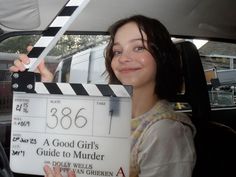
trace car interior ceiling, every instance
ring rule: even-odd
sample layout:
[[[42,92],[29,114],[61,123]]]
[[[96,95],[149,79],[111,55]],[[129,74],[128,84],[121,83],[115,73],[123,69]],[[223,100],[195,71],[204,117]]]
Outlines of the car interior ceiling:
[[[222,1],[215,3],[215,0],[202,0],[198,1],[180,0],[148,0],[148,2],[141,0],[131,0],[127,1],[125,0],[113,1],[110,8],[104,8],[111,0],[90,0],[89,4],[82,12],[78,18],[70,27],[68,31],[106,31],[110,24],[118,19],[138,13],[159,19],[168,29],[172,35],[180,35],[200,37],[229,39],[232,40],[236,40],[236,24],[235,20],[236,12],[234,9],[236,2],[231,0]],[[12,0],[8,0],[9,3],[4,3],[4,0],[0,0],[0,27],[6,32],[27,30],[40,31],[44,30],[67,1],[68,0],[63,0],[59,1],[55,0],[51,0],[49,5],[47,0],[24,0],[18,1]],[[108,19],[106,14],[110,14]],[[92,22],[96,20],[96,24]],[[19,19],[24,19],[23,21]]]

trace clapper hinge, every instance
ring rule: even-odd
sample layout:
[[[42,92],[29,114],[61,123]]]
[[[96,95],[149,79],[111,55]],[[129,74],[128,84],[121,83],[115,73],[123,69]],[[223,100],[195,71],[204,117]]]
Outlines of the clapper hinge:
[[[41,77],[39,73],[32,72],[26,71],[22,71],[24,72],[16,72],[12,73],[11,80],[12,78],[11,88],[12,86],[12,91],[24,92],[31,93],[35,93],[35,82],[39,82],[41,79]]]

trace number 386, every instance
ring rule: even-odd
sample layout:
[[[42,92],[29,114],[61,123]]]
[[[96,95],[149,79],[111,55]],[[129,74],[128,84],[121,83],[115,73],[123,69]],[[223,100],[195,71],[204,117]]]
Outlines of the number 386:
[[[72,117],[72,111],[69,107],[65,107],[60,110],[59,110],[56,108],[51,108],[50,112],[50,116],[49,118],[54,121],[50,121],[54,123],[50,123],[50,126],[48,122],[47,123],[47,127],[51,129],[53,129],[57,127],[59,125],[64,129],[69,129],[72,125],[73,124],[78,128],[83,128],[87,123],[87,119],[85,116],[81,115],[81,112],[86,109],[84,108],[80,108],[77,112],[75,116],[76,117]]]

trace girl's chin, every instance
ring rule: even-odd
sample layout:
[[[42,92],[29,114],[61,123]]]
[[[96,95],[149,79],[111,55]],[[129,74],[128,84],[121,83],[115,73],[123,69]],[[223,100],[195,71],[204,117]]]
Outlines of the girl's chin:
[[[132,86],[136,85],[134,81],[126,80],[124,80],[120,82],[124,85],[132,85]]]

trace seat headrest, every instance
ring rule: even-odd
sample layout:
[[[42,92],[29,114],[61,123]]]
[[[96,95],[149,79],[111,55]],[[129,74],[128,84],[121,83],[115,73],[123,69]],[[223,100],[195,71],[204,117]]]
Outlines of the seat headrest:
[[[207,85],[205,76],[203,68],[201,61],[200,56],[196,47],[194,44],[188,41],[186,41],[182,42],[176,43],[176,46],[180,53],[182,63],[184,82],[185,91],[184,96],[187,102],[191,105],[192,109],[192,115],[193,119],[192,121],[196,124],[196,122],[200,122],[209,119],[210,115],[210,104]]]

